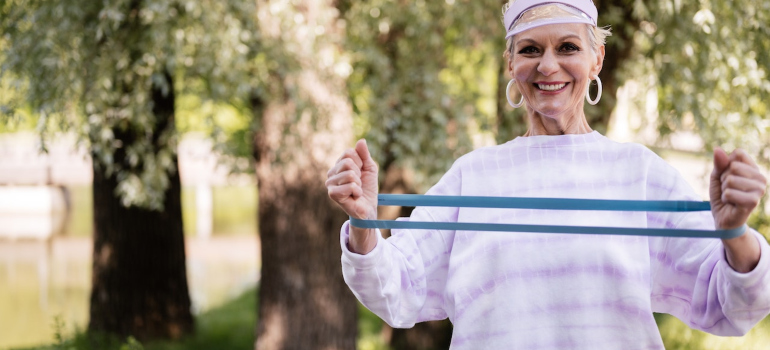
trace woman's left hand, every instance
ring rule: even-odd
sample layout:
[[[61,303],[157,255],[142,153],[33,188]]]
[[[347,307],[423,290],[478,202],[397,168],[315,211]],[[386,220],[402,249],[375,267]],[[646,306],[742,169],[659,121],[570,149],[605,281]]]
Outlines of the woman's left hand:
[[[752,158],[743,149],[737,149],[728,155],[721,148],[715,148],[714,153],[714,168],[711,175],[710,184],[710,199],[713,217],[717,228],[722,229],[732,229],[745,224],[750,214],[754,210],[765,193],[767,184],[766,178],[760,173],[759,168]]]
[[[766,178],[761,174],[758,167],[751,157],[743,150],[737,149],[728,155],[721,148],[716,148],[714,152],[714,169],[711,176],[710,185],[710,194],[712,213],[717,229],[732,229],[745,224],[750,214],[754,210],[765,193],[767,182]],[[722,240],[725,250],[725,254],[728,264],[736,271],[743,273],[751,272],[757,265],[760,259],[761,251],[758,240],[752,234],[745,234],[735,238]]]

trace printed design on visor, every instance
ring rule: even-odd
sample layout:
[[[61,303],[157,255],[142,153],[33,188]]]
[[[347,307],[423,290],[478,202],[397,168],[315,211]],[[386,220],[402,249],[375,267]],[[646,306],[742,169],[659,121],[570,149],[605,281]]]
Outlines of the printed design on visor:
[[[378,194],[379,206],[397,205],[412,206],[459,207],[482,208],[572,210],[630,211],[659,212],[686,212],[710,210],[710,202],[686,201],[603,200],[599,199],[541,198],[505,197],[454,196],[410,195]],[[467,231],[527,232],[534,233],[560,233],[678,237],[701,238],[717,238],[728,239],[740,236],[748,229],[747,225],[732,229],[722,230],[702,230],[680,229],[617,227],[541,225],[476,223],[460,222],[426,222],[379,220],[366,220],[350,217],[350,224],[357,227],[366,228],[456,230]]]
[[[516,34],[535,27],[551,24],[578,23],[583,23],[597,26],[597,21],[598,11],[591,0],[574,0],[570,1],[548,0],[519,0],[512,3],[505,11],[503,20],[506,32],[506,39]]]

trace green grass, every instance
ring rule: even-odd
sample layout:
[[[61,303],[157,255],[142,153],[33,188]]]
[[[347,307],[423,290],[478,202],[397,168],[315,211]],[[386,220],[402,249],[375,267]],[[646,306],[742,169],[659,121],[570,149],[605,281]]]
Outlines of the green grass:
[[[227,303],[203,313],[196,318],[196,333],[176,341],[157,341],[141,344],[132,338],[126,339],[118,339],[110,337],[87,335],[81,331],[73,335],[62,334],[66,326],[59,320],[54,320],[55,336],[55,344],[18,350],[176,350],[249,350],[254,348],[254,335],[256,323],[256,289],[251,288]],[[359,327],[358,350],[390,350],[381,335],[383,323],[378,317],[359,304]]]
[[[176,341],[158,341],[141,344],[132,338],[124,339],[95,335],[87,335],[82,331],[72,335],[62,334],[61,330],[66,327],[59,321],[55,320],[55,344],[18,350],[160,350],[248,350],[254,348],[254,333],[256,322],[256,290],[251,288],[232,300],[218,307],[203,313],[196,318],[196,333]]]
[[[249,350],[254,348],[254,333],[256,322],[256,291],[253,287],[234,299],[197,317],[197,330],[195,334],[176,341],[158,341],[141,344],[131,338],[127,339],[87,336],[81,331],[72,336],[62,335],[60,330],[65,328],[61,321],[56,321],[55,344],[39,347],[16,350],[209,350]],[[763,320],[744,337],[719,337],[691,329],[675,318],[668,315],[656,314],[655,317],[658,324],[667,350],[765,350],[770,342],[770,317]],[[383,322],[375,315],[359,304],[359,332],[357,347],[361,350],[391,350],[383,338],[382,333]]]
[[[208,350],[212,349],[231,350],[245,350],[254,348],[254,336],[256,321],[256,289],[249,289],[234,299],[219,307],[215,308],[200,315],[196,319],[197,333],[178,341],[151,342],[145,345],[144,350]]]

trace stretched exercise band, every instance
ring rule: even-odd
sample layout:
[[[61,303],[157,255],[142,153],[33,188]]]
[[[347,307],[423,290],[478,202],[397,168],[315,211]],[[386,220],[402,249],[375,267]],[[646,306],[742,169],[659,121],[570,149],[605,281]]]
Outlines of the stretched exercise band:
[[[581,210],[624,211],[687,212],[710,210],[710,202],[684,201],[656,201],[543,198],[455,196],[407,195],[382,194],[378,196],[379,205],[425,206],[522,209]],[[458,230],[479,231],[557,233],[656,236],[729,239],[741,236],[747,229],[746,225],[737,228],[721,230],[703,230],[681,229],[578,226],[505,224],[454,222],[432,222],[377,220],[366,220],[350,217],[350,224],[357,227],[366,228]]]

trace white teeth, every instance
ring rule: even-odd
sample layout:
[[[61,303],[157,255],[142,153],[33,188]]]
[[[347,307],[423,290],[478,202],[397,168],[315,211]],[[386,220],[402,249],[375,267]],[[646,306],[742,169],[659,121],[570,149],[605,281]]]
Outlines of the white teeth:
[[[537,84],[538,88],[542,90],[554,91],[557,90],[562,89],[566,84],[567,83],[562,83],[560,84]]]

